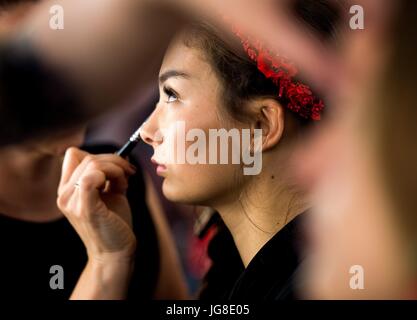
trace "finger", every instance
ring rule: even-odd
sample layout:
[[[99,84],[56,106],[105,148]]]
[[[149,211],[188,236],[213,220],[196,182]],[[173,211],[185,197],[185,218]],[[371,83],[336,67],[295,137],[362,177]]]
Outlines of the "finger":
[[[71,198],[75,191],[75,188],[71,186],[71,187],[68,185],[63,185],[60,189],[60,191],[57,198],[57,205],[60,210],[66,215],[67,207]]]
[[[136,173],[136,168],[127,161],[123,159],[116,155],[110,154],[96,155],[92,155],[88,154],[74,172],[69,182],[74,185],[78,182],[82,174],[88,166],[106,162],[115,164],[119,166],[124,170],[130,174]]]
[[[68,183],[61,188],[61,192],[57,200],[57,205],[68,218],[73,212],[83,212],[83,210],[79,210],[79,207],[87,205],[88,208],[93,208],[97,210],[104,205],[100,195],[107,182],[109,182],[111,186],[111,192],[118,192],[124,194],[128,186],[127,172],[122,168],[115,164],[110,162],[98,161],[92,161],[83,159],[84,163],[80,164],[78,169],[84,165],[85,167],[78,177],[78,185],[76,188],[72,183]],[[86,199],[90,201],[94,200],[94,203],[85,203]],[[84,198],[79,198],[82,194]]]
[[[136,170],[136,167],[130,163],[128,159],[123,158],[115,154],[102,154],[94,156],[94,160],[101,161],[106,161],[114,163],[124,168],[124,170],[129,171],[127,170],[132,169]]]
[[[69,188],[72,189],[75,184],[78,183],[79,178],[80,178],[82,173],[90,162],[92,161],[93,157],[93,156],[87,153],[87,154],[78,165],[75,169],[67,182],[61,187],[65,188]]]
[[[103,202],[100,196],[100,190],[105,186],[107,178],[103,171],[95,170],[91,170],[85,175],[81,178],[79,190],[77,191],[79,199],[78,200],[83,208],[82,212],[92,213],[100,210],[100,206],[102,206]]]
[[[79,187],[75,188],[68,185],[64,188],[65,190],[58,199],[58,206],[66,217],[74,226],[77,225],[77,220],[81,218],[84,219],[89,219],[93,213],[101,212],[105,209],[105,205],[100,197],[98,189],[106,183],[106,178],[103,172],[99,171],[91,171],[83,177]]]
[[[89,175],[90,172],[95,171],[99,171],[103,173],[105,177],[110,183],[110,191],[120,193],[126,191],[128,186],[128,179],[127,177],[134,173],[134,172],[129,169],[129,171],[126,171],[121,167],[116,164],[111,162],[99,161],[95,161],[89,163],[79,179],[80,186],[83,185],[84,177]],[[106,186],[106,183],[105,185],[95,186],[102,189],[99,190],[103,190]],[[90,185],[87,187],[91,187]]]
[[[84,215],[83,218],[91,220],[98,217],[105,217],[109,212],[109,208],[111,211],[111,208],[107,202],[103,201],[103,194],[99,191],[105,183],[107,178],[102,171],[98,171],[94,170],[89,172],[87,176],[83,176],[83,180],[82,187],[78,190],[77,197],[79,211],[80,215]]]
[[[120,175],[130,176],[136,173],[136,169],[126,166],[121,166],[117,163],[111,162],[112,161],[101,160],[95,159],[97,160],[91,161],[89,162],[84,171],[87,171],[93,169],[105,171],[108,170],[109,174],[114,174],[116,169]],[[110,179],[113,176],[109,176]]]
[[[82,160],[89,154],[77,148],[73,147],[71,147],[66,151],[62,167],[61,176],[59,185],[58,190],[58,194],[62,193],[60,191],[64,185],[68,182],[76,169],[82,161]]]

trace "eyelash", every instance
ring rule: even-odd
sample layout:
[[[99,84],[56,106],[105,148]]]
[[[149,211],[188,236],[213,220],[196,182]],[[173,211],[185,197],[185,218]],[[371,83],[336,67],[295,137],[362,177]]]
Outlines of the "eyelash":
[[[166,102],[169,103],[176,102],[174,101],[178,100],[178,94],[172,89],[165,86],[163,88],[164,93],[168,96],[168,98]],[[170,97],[173,97],[177,100],[173,101],[169,101],[170,99]]]

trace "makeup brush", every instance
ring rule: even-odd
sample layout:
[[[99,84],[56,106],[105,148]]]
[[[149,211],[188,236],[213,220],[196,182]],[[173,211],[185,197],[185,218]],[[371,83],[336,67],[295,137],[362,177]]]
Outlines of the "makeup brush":
[[[127,143],[120,149],[115,153],[118,155],[123,158],[127,157],[133,150],[136,146],[141,140],[140,134],[142,126],[129,138],[129,139]]]

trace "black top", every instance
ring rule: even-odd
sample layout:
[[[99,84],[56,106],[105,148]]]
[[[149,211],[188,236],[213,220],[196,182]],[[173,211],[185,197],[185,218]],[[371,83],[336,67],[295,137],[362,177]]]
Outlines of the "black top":
[[[209,245],[208,253],[212,261],[212,265],[206,276],[204,287],[200,294],[200,300],[242,300],[247,301],[290,300],[297,299],[297,289],[300,280],[295,276],[302,260],[301,254],[302,236],[301,229],[304,213],[294,219],[275,235],[270,241],[266,243],[250,262],[246,269],[245,268],[230,233],[224,225],[220,226],[218,232]]]
[[[87,261],[85,247],[77,234],[66,218],[51,222],[43,223],[38,223],[16,220],[0,214],[0,299],[68,299]],[[143,177],[139,167],[138,173],[130,178],[127,195],[132,210],[133,226],[137,239],[137,253],[134,274],[130,285],[128,299],[151,299],[155,288],[159,269],[159,251],[155,228],[150,214],[145,202],[145,187]],[[49,269],[55,265],[63,266],[64,274],[64,289],[51,289],[50,280],[58,271]],[[89,153],[113,153],[118,149],[111,146],[97,146],[83,148]],[[138,166],[137,162],[131,161],[134,165]]]

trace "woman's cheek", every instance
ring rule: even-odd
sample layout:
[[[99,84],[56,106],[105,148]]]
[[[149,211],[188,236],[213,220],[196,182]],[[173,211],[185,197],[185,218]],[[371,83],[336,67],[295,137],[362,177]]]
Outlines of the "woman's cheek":
[[[192,203],[198,204],[202,202],[206,202],[218,197],[225,189],[233,187],[236,167],[231,165],[209,164],[210,153],[214,151],[210,149],[210,129],[214,129],[218,130],[224,128],[219,121],[216,113],[212,110],[212,106],[208,107],[201,105],[199,107],[200,115],[196,115],[195,108],[185,106],[175,114],[170,114],[169,119],[165,121],[171,125],[165,129],[163,142],[155,151],[158,162],[164,163],[168,161],[166,174],[163,185],[163,191],[165,196],[172,201]],[[200,134],[199,139],[195,134],[198,130]],[[219,155],[220,148],[218,147],[215,152]]]

